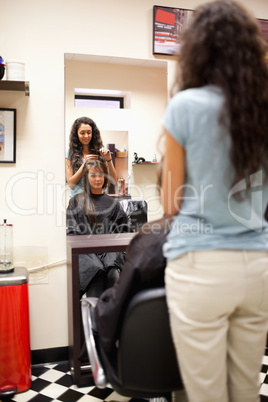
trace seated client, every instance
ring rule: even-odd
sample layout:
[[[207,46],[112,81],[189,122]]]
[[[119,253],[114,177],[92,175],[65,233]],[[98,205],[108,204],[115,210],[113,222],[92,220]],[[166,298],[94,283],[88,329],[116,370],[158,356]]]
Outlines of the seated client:
[[[162,247],[166,240],[166,236],[169,231],[171,220],[163,218],[156,221],[145,223],[137,234],[132,240],[127,250],[124,268],[120,277],[116,284],[103,292],[100,296],[94,311],[96,331],[103,347],[106,351],[111,352],[116,344],[117,337],[120,327],[121,320],[132,297],[140,290],[164,286],[164,273],[166,265],[166,260],[162,252]]]
[[[76,195],[70,199],[66,214],[67,220],[67,235],[84,235],[117,233],[129,231],[129,221],[119,202],[103,192],[108,183],[108,173],[107,164],[100,156],[98,160],[89,160],[85,165],[83,171],[83,177],[84,191]],[[118,276],[118,270],[120,270],[124,262],[124,253],[120,252],[112,252],[114,253],[92,254],[80,254],[79,259],[80,297],[91,288],[90,295],[97,296],[107,287],[111,286]]]
[[[84,191],[71,198],[67,210],[67,235],[82,235],[95,234],[116,233],[128,231],[129,229],[127,216],[118,201],[104,193],[104,189],[108,186],[108,170],[105,162],[100,156],[98,160],[91,160],[86,163],[83,170],[83,179]]]

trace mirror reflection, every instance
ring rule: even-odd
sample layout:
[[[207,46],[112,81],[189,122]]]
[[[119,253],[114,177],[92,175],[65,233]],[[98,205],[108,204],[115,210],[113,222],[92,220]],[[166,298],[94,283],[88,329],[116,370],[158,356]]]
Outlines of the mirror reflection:
[[[117,247],[98,253],[94,246],[89,254],[81,253],[69,272],[69,286],[72,290],[72,303],[77,312],[69,328],[69,334],[73,342],[73,364],[75,368],[75,375],[82,375],[79,367],[87,367],[88,359],[85,351],[83,333],[79,319],[80,313],[80,300],[84,295],[98,297],[106,289],[112,286],[117,282],[125,262],[125,249],[134,234],[144,222],[159,219],[162,215],[162,210],[157,179],[160,157],[157,146],[161,128],[161,120],[167,101],[167,62],[95,56],[75,55],[67,54],[65,58],[65,124],[66,182],[67,232],[69,241],[75,235],[108,233],[117,233],[127,236],[124,242],[125,246],[118,251]],[[80,148],[80,152],[70,152],[69,145],[70,132],[75,133],[76,141]],[[80,180],[80,187],[77,194],[72,197],[73,193]],[[111,176],[111,182],[107,187],[106,176]],[[82,247],[89,245],[91,240],[86,235],[86,243]],[[74,176],[80,168],[79,177],[73,180]],[[77,279],[73,283],[74,271]],[[87,118],[83,121],[79,120],[82,116]],[[72,132],[74,122],[78,123]],[[78,162],[74,169],[76,158]]]
[[[167,62],[84,55],[65,54],[65,114],[66,174],[67,190],[66,195],[67,217],[67,235],[99,234],[132,231],[137,231],[141,224],[148,220],[154,220],[162,215],[156,178],[159,158],[157,147],[161,124],[161,119],[167,100]],[[104,177],[109,176],[109,186]],[[86,265],[81,260],[79,265]]]
[[[110,149],[113,164],[115,168],[117,181],[116,186],[109,190],[109,194],[115,194],[119,199],[146,200],[148,205],[148,220],[155,220],[163,214],[159,201],[159,195],[156,189],[156,183],[157,161],[161,160],[157,147],[157,143],[161,128],[161,119],[167,100],[167,66],[165,61],[129,59],[103,56],[97,56],[65,54],[65,133],[66,152],[68,152],[70,130],[74,121],[79,117],[86,116],[95,122],[100,131],[104,149]],[[98,98],[99,103],[101,97],[123,98],[123,104],[116,108],[100,107],[98,103],[92,103],[92,97]],[[147,162],[147,165],[135,164],[135,153],[140,160]],[[71,189],[67,187],[66,201],[67,206]]]
[[[104,148],[100,132],[95,122],[91,119],[85,116],[84,117],[80,117],[75,120],[71,128],[69,139],[69,147],[65,157],[66,173],[66,177],[67,183],[70,189],[69,199],[84,191],[84,187],[82,178],[85,166],[91,161],[101,160],[105,164],[106,180],[114,184],[117,180],[116,172],[110,150]]]

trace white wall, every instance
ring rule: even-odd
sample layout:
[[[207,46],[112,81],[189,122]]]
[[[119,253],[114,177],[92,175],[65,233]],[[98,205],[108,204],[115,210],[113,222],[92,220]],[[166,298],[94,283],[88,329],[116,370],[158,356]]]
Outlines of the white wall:
[[[75,0],[1,0],[0,42],[1,56],[5,59],[23,59],[26,64],[26,74],[30,82],[30,98],[18,93],[0,92],[0,107],[17,108],[17,164],[1,164],[0,218],[7,218],[14,226],[14,236],[15,258],[17,265],[24,262],[28,267],[59,260],[66,258],[64,215],[64,128],[64,53],[94,54],[147,59],[152,58],[152,10],[155,0]],[[45,281],[49,283],[30,286],[31,346],[33,350],[67,345],[67,311],[66,266],[63,264],[50,269]],[[268,7],[267,0],[244,0],[243,3],[251,8],[256,17],[268,19]],[[162,0],[161,5],[174,7],[195,8],[203,0]],[[168,60],[169,82],[171,82],[173,71],[173,61]]]

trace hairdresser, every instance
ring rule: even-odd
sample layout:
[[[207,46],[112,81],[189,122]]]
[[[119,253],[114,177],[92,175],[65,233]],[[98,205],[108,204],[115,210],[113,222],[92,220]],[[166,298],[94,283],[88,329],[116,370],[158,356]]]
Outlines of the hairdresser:
[[[110,151],[104,148],[100,132],[95,122],[91,119],[87,117],[80,117],[75,120],[72,126],[69,139],[69,149],[66,155],[66,177],[68,185],[71,189],[69,198],[71,198],[75,195],[83,192],[83,187],[82,174],[85,163],[91,160],[96,160],[101,155],[106,161],[108,172],[109,180],[113,185],[117,180],[117,175],[112,159]]]

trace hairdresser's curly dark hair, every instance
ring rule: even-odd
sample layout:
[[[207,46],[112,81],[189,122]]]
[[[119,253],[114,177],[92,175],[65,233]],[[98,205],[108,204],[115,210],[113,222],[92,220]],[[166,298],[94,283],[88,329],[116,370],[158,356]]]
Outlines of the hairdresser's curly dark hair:
[[[265,57],[267,46],[256,19],[239,4],[230,0],[218,0],[199,6],[193,14],[190,25],[184,34],[178,62],[178,71],[176,79],[176,91],[212,84],[220,86],[225,94],[226,101],[221,116],[221,123],[228,124],[231,140],[230,158],[234,168],[234,181],[232,185],[254,173],[262,166],[268,178],[268,69]]]
[[[81,124],[87,124],[91,126],[92,130],[92,138],[90,142],[90,148],[93,150],[92,153],[99,151],[99,149],[103,147],[103,143],[101,137],[100,131],[97,126],[95,122],[91,119],[87,117],[80,117],[75,120],[72,126],[69,138],[69,158],[71,162],[73,169],[74,173],[79,169],[82,164],[82,155],[83,157],[82,149],[82,145],[78,137],[78,130]]]
[[[108,169],[105,159],[99,156],[97,160],[90,160],[85,163],[82,174],[84,190],[84,199],[83,210],[85,215],[86,215],[90,225],[97,223],[97,217],[95,211],[95,206],[93,201],[88,178],[88,174],[91,169],[93,169],[99,172],[104,174],[104,181],[103,188],[106,188],[109,182]]]

